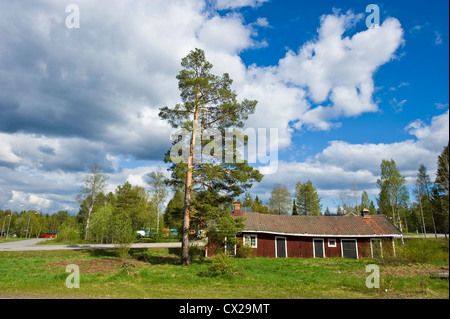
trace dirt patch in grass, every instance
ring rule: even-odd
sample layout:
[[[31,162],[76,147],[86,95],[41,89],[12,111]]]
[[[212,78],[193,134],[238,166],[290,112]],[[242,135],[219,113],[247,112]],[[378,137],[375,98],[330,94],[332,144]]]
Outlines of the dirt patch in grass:
[[[446,267],[442,267],[431,265],[403,265],[399,266],[391,267],[386,267],[380,268],[381,275],[386,275],[396,277],[405,277],[425,275],[429,275],[435,273],[448,272],[450,268]]]
[[[47,264],[47,266],[61,269],[65,270],[69,264],[74,264],[79,266],[80,273],[85,273],[83,274],[91,273],[89,274],[101,273],[108,274],[115,273],[124,267],[129,268],[134,268],[140,266],[145,266],[149,264],[140,261],[134,260],[127,260],[124,265],[123,259],[117,258],[103,258],[101,259],[79,260],[64,260],[51,262]]]
[[[449,268],[448,267],[436,266],[428,264],[425,265],[410,264],[406,265],[386,266],[381,265],[380,270],[381,276],[404,277],[421,276],[425,275],[429,275],[437,273],[448,272]],[[369,274],[364,271],[355,271],[350,274],[359,277],[365,277]]]

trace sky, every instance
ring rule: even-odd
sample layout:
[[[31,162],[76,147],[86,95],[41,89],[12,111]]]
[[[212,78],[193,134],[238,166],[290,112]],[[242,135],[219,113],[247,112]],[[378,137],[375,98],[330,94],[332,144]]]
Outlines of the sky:
[[[438,156],[449,141],[449,4],[447,0],[366,2],[358,0],[310,1],[240,0],[154,0],[104,1],[80,0],[0,1],[0,209],[24,210],[29,209],[52,213],[64,209],[76,215],[79,207],[75,199],[90,167],[98,164],[109,177],[108,192],[127,182],[148,188],[148,173],[159,169],[165,171],[164,154],[170,147],[171,126],[158,117],[159,108],[179,104],[180,98],[176,76],[181,69],[180,60],[195,48],[203,48],[215,74],[229,73],[239,100],[256,98],[258,105],[246,123],[246,129],[277,129],[277,138],[270,139],[269,144],[276,146],[278,160],[275,170],[262,161],[250,163],[266,176],[249,191],[266,202],[275,183],[286,185],[294,197],[295,183],[311,180],[322,200],[323,209],[334,211],[345,196],[365,190],[376,204],[381,160],[393,158],[411,190],[420,164],[425,164],[433,181]],[[365,8],[372,3],[379,9],[379,25],[371,26],[374,11]]]

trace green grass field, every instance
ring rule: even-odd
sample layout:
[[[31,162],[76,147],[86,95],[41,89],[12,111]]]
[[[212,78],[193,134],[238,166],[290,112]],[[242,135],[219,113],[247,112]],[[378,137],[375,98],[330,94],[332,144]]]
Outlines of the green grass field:
[[[207,275],[210,259],[201,259],[187,267],[180,266],[179,249],[132,249],[126,268],[122,268],[123,261],[118,258],[114,250],[20,252],[0,252],[0,298],[189,298],[201,299],[228,298],[314,299],[319,298],[449,298],[449,279],[433,278],[432,273],[448,271],[448,260],[438,260],[425,263],[391,264],[380,265],[380,288],[366,288],[366,266],[377,262],[371,259],[354,260],[339,258],[311,259],[288,258],[284,259],[266,258],[233,259],[235,270],[233,274],[214,276]],[[64,271],[69,264],[77,264],[80,270],[80,288],[67,289],[65,282],[69,274]]]

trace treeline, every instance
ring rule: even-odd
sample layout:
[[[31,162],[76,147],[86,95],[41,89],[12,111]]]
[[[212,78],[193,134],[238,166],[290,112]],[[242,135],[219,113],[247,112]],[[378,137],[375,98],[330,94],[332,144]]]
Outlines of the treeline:
[[[10,235],[14,234],[19,237],[28,238],[35,238],[48,232],[57,232],[62,224],[69,220],[75,220],[76,216],[72,216],[66,211],[59,211],[53,214],[38,212],[31,210],[16,212],[11,212],[11,210],[0,210],[0,224],[2,228],[2,232],[1,233],[4,238],[8,232]]]
[[[134,237],[135,231],[144,227],[159,229],[158,235],[164,227],[181,230],[183,222],[184,192],[182,188],[175,188],[174,194],[163,211],[162,204],[166,201],[168,185],[162,173],[149,173],[151,193],[146,191],[144,187],[134,186],[127,182],[118,186],[115,191],[105,194],[107,177],[97,168],[93,168],[86,178],[84,186],[78,197],[80,208],[77,215],[70,215],[66,210],[52,214],[30,211],[15,212],[0,210],[0,220],[3,235],[7,232],[22,237],[36,237],[47,232],[57,232],[60,239],[74,242],[82,240],[99,243],[112,243]],[[358,215],[363,208],[368,209],[370,214],[384,214],[398,227],[404,232],[437,233],[448,233],[449,223],[449,147],[447,146],[438,157],[438,166],[433,182],[424,164],[419,166],[412,195],[407,188],[405,176],[401,175],[394,160],[383,160],[380,166],[381,173],[377,183],[379,194],[376,200],[378,208],[370,199],[366,191],[359,192],[354,184],[352,190],[339,196],[340,203],[337,207],[337,215]],[[274,186],[267,206],[256,195],[254,199],[248,191],[240,200],[242,208],[249,207],[253,212],[273,214],[314,215],[332,215],[328,207],[322,212],[321,199],[311,181],[297,182],[293,197],[285,185],[278,184]],[[220,211],[231,207],[231,202],[222,202],[210,199],[204,191],[195,201],[201,201],[204,212],[199,209],[193,216],[191,228],[204,228],[209,215],[216,214]]]
[[[377,182],[380,192],[377,200],[378,208],[378,212],[385,215],[400,229],[404,232],[439,233],[448,233],[449,229],[449,146],[447,145],[438,157],[437,162],[437,169],[433,182],[425,167],[422,163],[419,167],[416,176],[414,188],[411,195],[406,186],[406,177],[401,175],[394,160],[383,160],[381,164],[381,176]]]
[[[77,215],[71,215],[66,211],[62,211],[52,214],[39,213],[35,211],[23,211],[19,213],[8,210],[4,211],[0,210],[0,222],[2,226],[2,233],[24,237],[33,238],[49,232],[58,232],[57,240],[68,242],[119,243],[134,241],[136,235],[136,230],[146,227],[153,228],[157,236],[162,236],[162,230],[165,226],[164,219],[160,216],[162,203],[167,195],[167,191],[164,176],[161,172],[147,174],[150,178],[149,184],[151,192],[140,186],[133,186],[128,182],[118,186],[114,192],[105,193],[107,177],[99,168],[94,167],[86,177],[85,182],[77,198],[80,205]]]

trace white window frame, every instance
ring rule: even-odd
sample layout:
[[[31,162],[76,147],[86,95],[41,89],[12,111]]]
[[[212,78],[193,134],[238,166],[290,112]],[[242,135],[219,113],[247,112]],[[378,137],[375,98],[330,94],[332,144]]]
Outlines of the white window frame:
[[[334,238],[329,238],[328,241],[328,247],[337,247],[337,240]],[[332,241],[334,241],[334,244],[331,244]]]
[[[324,238],[313,238],[313,254],[314,258],[316,258],[315,253],[315,245],[314,241],[322,241],[323,258],[327,257],[326,256],[325,251],[325,242]],[[317,258],[319,258],[318,256]]]
[[[383,258],[383,252],[382,243],[382,239],[380,238],[371,238],[370,240],[371,252],[371,256],[373,259],[373,247],[372,243],[375,241],[379,241],[380,245],[380,250],[381,258]]]
[[[243,244],[245,245],[249,243],[251,248],[257,248],[257,234],[244,234],[243,237]],[[254,238],[254,245],[252,242],[252,238]]]
[[[278,258],[280,257],[278,257],[277,244],[277,239],[284,239],[285,245],[285,255],[286,259],[288,257],[287,250],[287,238],[283,236],[275,236],[275,257]]]

